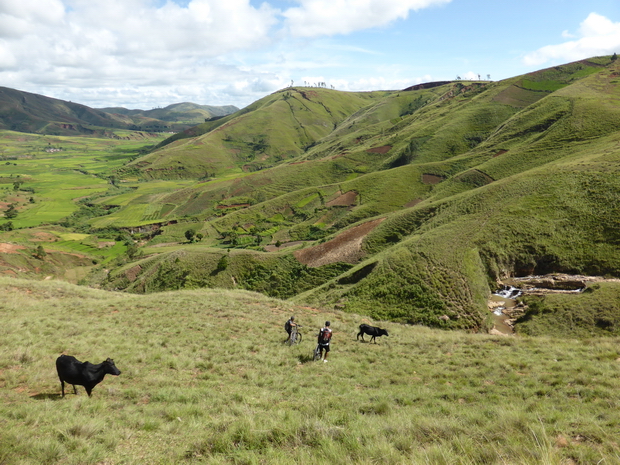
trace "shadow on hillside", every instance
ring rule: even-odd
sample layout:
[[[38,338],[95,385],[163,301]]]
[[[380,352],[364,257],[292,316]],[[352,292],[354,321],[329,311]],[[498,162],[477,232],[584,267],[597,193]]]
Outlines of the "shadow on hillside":
[[[62,398],[60,393],[38,393],[40,394],[36,394],[29,396],[33,399],[40,400],[59,400]]]

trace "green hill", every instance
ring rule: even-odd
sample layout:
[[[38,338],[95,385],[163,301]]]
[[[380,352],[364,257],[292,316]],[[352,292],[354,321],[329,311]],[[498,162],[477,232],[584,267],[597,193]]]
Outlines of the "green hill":
[[[231,105],[223,106],[200,105],[188,102],[169,105],[163,108],[157,108],[150,110],[130,110],[122,107],[102,108],[98,110],[114,115],[123,115],[128,116],[137,121],[141,118],[145,118],[172,123],[177,123],[193,126],[204,122],[209,119],[216,119],[238,111],[237,107]],[[178,124],[174,127],[180,127]]]
[[[21,132],[60,135],[78,134],[87,135],[113,128],[122,129],[129,129],[128,122],[123,120],[112,117],[108,114],[80,104],[47,97],[4,87],[0,87],[0,129],[7,129]]]
[[[610,57],[600,57],[497,82],[455,82],[397,92],[345,93],[324,89],[288,88],[265,98],[238,113],[204,125],[162,143],[156,151],[135,160],[127,172],[149,178],[203,178],[203,182],[169,193],[131,198],[127,207],[148,203],[156,218],[178,219],[174,224],[163,225],[150,245],[184,241],[183,235],[189,228],[205,238],[199,243],[185,246],[184,251],[145,247],[148,258],[111,272],[104,286],[145,292],[178,287],[240,287],[315,305],[330,306],[379,318],[451,328],[485,329],[490,325],[486,301],[499,282],[513,276],[550,273],[620,275],[620,262],[617,245],[620,208],[618,167],[619,64]],[[218,270],[217,265],[222,256],[228,256],[228,268]],[[108,197],[100,202],[114,204],[120,201]]]
[[[217,118],[239,110],[233,106],[203,106],[190,103],[173,104],[165,108],[147,111],[137,110],[127,110],[123,108],[94,109],[80,104],[61,100],[4,87],[0,87],[0,128],[19,132],[69,136],[82,135],[112,135],[115,130],[170,131],[182,130],[211,118]]]
[[[385,94],[384,92],[349,94],[326,89],[304,89],[290,88],[264,98],[238,112],[216,121],[208,122],[175,135],[163,143],[161,148],[129,165],[128,169],[135,169],[148,178],[190,178],[216,176],[232,173],[254,172],[276,166],[284,161],[300,156],[310,147],[329,134],[349,116]]]
[[[235,113],[199,125],[167,139],[149,153],[127,157],[127,163],[114,171],[107,191],[80,198],[80,209],[60,224],[90,235],[89,245],[112,240],[126,255],[107,256],[83,283],[104,288],[144,293],[166,290],[211,287],[251,290],[309,305],[367,315],[373,318],[452,329],[486,331],[493,326],[488,300],[492,291],[518,277],[554,273],[614,278],[620,276],[619,235],[620,204],[618,178],[619,63],[611,57],[597,57],[497,82],[459,81],[412,87],[403,91],[349,93],[321,88],[289,88],[276,92]],[[597,305],[595,320],[585,317],[586,306],[576,303],[587,331],[616,336],[620,330],[612,297]],[[556,308],[554,304],[532,304],[532,308]]]

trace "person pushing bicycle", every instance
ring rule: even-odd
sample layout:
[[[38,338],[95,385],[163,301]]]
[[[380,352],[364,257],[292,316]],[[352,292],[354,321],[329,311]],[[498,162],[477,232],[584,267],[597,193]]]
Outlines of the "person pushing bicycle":
[[[292,331],[294,327],[298,328],[302,326],[300,325],[299,325],[295,322],[295,318],[296,317],[292,316],[287,321],[284,326],[284,328],[288,335],[284,343],[288,342],[290,340]]]
[[[330,348],[330,343],[332,335],[332,331],[330,328],[330,321],[326,321],[324,327],[320,331],[318,335],[319,360],[322,356],[324,362],[328,361],[327,359]],[[324,350],[324,355],[322,354]]]

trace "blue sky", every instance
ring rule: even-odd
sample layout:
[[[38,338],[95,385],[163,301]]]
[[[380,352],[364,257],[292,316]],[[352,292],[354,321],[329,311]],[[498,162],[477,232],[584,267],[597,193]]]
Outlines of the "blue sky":
[[[148,109],[186,101],[202,104],[244,106],[285,86],[323,83],[343,91],[399,89],[423,82],[460,78],[504,79],[546,67],[594,56],[620,52],[620,0],[611,0],[357,0],[1,0],[0,5],[0,85],[98,107],[117,106]]]

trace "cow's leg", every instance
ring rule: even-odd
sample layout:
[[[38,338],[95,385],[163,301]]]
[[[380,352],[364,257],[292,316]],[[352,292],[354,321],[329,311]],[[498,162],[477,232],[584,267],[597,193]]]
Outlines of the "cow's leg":
[[[76,385],[73,385],[74,394],[76,395],[78,394],[77,391]]]
[[[62,391],[61,397],[63,397],[64,399],[65,393],[65,389],[64,391],[65,384],[63,380],[61,379],[60,378],[61,386],[61,393]]]

